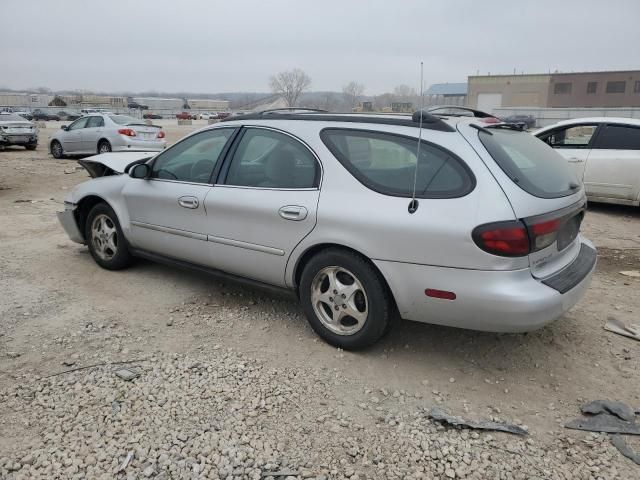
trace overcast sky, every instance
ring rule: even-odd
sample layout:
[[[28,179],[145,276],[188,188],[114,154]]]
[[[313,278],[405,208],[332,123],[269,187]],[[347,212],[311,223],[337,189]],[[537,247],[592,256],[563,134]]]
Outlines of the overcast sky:
[[[0,87],[21,88],[44,86],[54,89],[84,89],[108,91],[182,91],[201,92],[268,91],[268,76],[282,70],[300,67],[312,77],[312,90],[338,90],[351,79],[363,83],[367,94],[383,93],[402,83],[419,87],[419,61],[424,60],[426,85],[439,82],[463,82],[478,71],[496,73],[600,70],[640,68],[640,1],[636,0],[439,0],[266,0],[91,0],[1,0],[2,18],[0,25]]]

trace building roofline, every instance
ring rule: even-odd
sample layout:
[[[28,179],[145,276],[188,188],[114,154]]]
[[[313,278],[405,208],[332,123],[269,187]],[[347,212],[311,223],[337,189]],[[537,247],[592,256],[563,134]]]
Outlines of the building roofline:
[[[616,70],[594,71],[563,72],[555,72],[550,73],[546,72],[536,73],[514,74],[500,74],[478,75],[469,75],[468,78],[504,77],[522,77],[545,76],[579,75],[582,74],[616,74],[633,73],[640,74],[640,69],[636,70]]]

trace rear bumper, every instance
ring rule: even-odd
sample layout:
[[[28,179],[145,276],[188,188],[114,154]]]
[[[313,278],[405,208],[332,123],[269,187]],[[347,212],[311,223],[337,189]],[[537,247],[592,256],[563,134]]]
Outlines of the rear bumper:
[[[521,332],[535,330],[560,317],[580,300],[587,291],[595,266],[595,256],[586,269],[582,264],[579,279],[577,275],[572,275],[572,286],[562,293],[532,276],[529,269],[510,271],[489,271],[456,269],[385,261],[374,261],[388,282],[403,319],[482,331],[503,332]],[[449,291],[456,294],[456,300],[437,299],[424,295],[427,288]],[[596,251],[588,240],[581,240],[586,248]]]
[[[33,145],[37,144],[38,139],[38,135],[8,135],[0,135],[0,145],[6,146],[13,145]]]
[[[57,212],[57,218],[71,240],[77,243],[85,244],[85,239],[78,227],[75,214],[76,205],[65,202],[65,210],[61,212]]]
[[[162,140],[140,140],[132,139],[128,137],[120,135],[111,142],[112,151],[163,151],[166,147],[166,141]]]

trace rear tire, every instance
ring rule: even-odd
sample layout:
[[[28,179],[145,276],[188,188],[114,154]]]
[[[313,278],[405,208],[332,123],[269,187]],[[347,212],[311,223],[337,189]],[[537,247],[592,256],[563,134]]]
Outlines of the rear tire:
[[[299,290],[302,307],[313,330],[328,343],[346,350],[360,349],[374,344],[387,332],[393,317],[393,301],[389,290],[382,276],[367,259],[353,252],[344,249],[332,248],[319,253],[308,262],[302,273]]]
[[[111,152],[112,150],[110,143],[106,140],[101,140],[98,144],[97,148],[97,152],[98,154],[107,153]]]
[[[103,268],[110,270],[118,270],[126,268],[132,264],[133,258],[129,251],[127,242],[125,238],[118,220],[117,216],[111,207],[105,203],[97,203],[90,211],[87,218],[85,226],[85,237],[90,253],[97,264]]]
[[[57,159],[61,159],[64,158],[64,152],[62,146],[59,141],[55,140],[51,143],[51,144],[50,148],[52,156]]]

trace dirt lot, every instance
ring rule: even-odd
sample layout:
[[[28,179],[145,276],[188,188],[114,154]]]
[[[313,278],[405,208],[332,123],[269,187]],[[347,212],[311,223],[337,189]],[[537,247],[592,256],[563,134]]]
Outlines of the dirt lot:
[[[326,345],[314,335],[295,302],[206,277],[142,261],[126,272],[103,271],[93,262],[84,246],[70,242],[54,217],[69,189],[88,178],[73,160],[55,160],[46,151],[46,138],[60,125],[50,121],[35,152],[13,147],[0,152],[0,430],[0,477],[17,478],[260,478],[274,472],[280,477],[357,478],[640,478],[640,468],[616,452],[606,436],[566,430],[562,424],[576,416],[583,401],[603,398],[620,400],[640,409],[640,343],[602,330],[608,316],[638,322],[640,278],[625,277],[618,272],[640,268],[640,209],[591,204],[582,230],[599,248],[598,269],[586,298],[563,318],[544,329],[524,335],[498,335],[404,322],[374,348],[358,353],[343,352]],[[468,418],[495,418],[527,425],[528,440],[499,433],[477,433],[446,429],[425,419],[422,411],[437,405]],[[130,361],[141,368],[142,376],[129,384],[113,376],[111,364],[45,378],[65,370],[97,364]],[[170,143],[193,129],[164,121]],[[116,473],[129,451],[135,452],[129,466]],[[172,410],[157,402],[165,395]],[[640,440],[628,442],[640,452]]]

